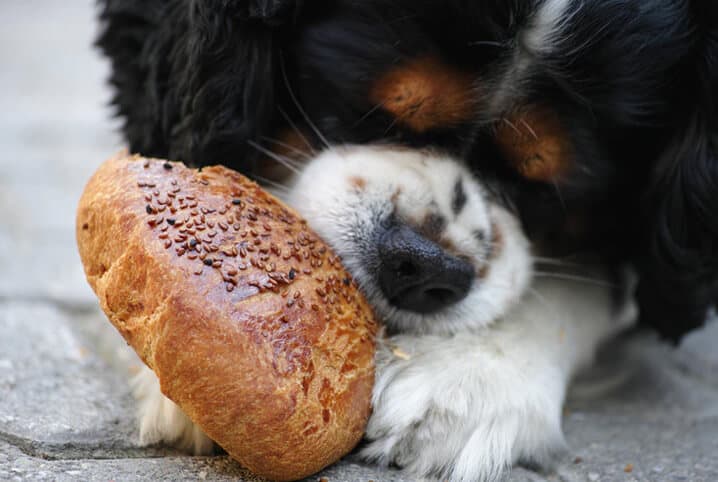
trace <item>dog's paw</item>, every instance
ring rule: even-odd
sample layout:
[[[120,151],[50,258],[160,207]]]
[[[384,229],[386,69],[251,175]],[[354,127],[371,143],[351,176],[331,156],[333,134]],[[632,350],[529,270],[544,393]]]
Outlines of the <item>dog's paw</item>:
[[[131,382],[133,393],[138,402],[138,412],[140,435],[140,442],[144,445],[165,443],[186,452],[196,455],[210,455],[214,449],[214,443],[198,426],[193,423],[177,405],[161,393],[159,382],[154,372],[144,365],[140,372],[134,376]]]
[[[385,465],[395,464],[416,477],[433,476],[454,481],[487,481],[499,479],[513,464],[519,462],[550,469],[559,454],[566,450],[561,428],[561,411],[564,395],[565,376],[550,366],[529,360],[509,357],[498,348],[470,340],[424,337],[417,346],[417,339],[399,348],[400,357],[389,357],[379,363],[373,401],[374,405],[366,435],[368,442],[360,454],[365,459]]]

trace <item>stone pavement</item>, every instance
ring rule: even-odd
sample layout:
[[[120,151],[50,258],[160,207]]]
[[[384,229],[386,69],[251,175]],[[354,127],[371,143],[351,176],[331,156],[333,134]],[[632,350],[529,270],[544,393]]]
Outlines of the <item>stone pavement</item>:
[[[92,0],[2,0],[0,8],[0,186],[0,480],[255,480],[225,456],[192,458],[161,447],[140,447],[132,416],[134,404],[125,381],[136,359],[100,313],[83,276],[74,241],[74,209],[84,183],[98,164],[122,145],[107,107],[106,66],[89,46],[95,29]],[[571,450],[555,473],[544,475],[521,469],[514,470],[511,480],[561,480],[718,481],[718,323],[714,323],[701,332],[695,333],[676,351],[655,341],[627,340],[616,346],[594,374],[594,381],[579,383],[566,409],[565,426]],[[402,481],[402,474],[358,464],[348,459],[309,480],[325,477],[330,481]]]

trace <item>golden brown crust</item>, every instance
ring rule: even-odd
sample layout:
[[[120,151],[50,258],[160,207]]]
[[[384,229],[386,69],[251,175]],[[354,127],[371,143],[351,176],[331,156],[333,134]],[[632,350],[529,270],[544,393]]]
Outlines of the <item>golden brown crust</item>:
[[[370,309],[339,261],[296,214],[239,173],[217,166],[197,172],[177,163],[120,155],[105,162],[90,180],[81,199],[77,217],[77,241],[87,277],[110,321],[159,377],[163,393],[178,404],[206,433],[242,464],[259,475],[277,480],[293,480],[313,474],[350,451],[361,438],[369,414],[373,374],[373,355],[376,326]]]

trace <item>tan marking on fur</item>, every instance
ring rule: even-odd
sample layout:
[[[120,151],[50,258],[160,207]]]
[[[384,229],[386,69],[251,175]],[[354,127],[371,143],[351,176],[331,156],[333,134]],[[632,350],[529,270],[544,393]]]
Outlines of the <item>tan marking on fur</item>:
[[[477,273],[477,277],[480,279],[484,279],[489,275],[493,261],[499,256],[504,246],[504,238],[502,233],[496,223],[492,223],[492,233],[490,249],[487,259],[483,265],[478,268]]]
[[[367,182],[364,178],[357,176],[352,176],[348,178],[349,185],[359,191],[363,191],[366,187]]]
[[[397,206],[398,200],[402,192],[402,188],[401,187],[397,187],[390,199],[391,202],[396,210]]]
[[[398,123],[406,126],[419,133],[438,128],[448,128],[469,121],[475,113],[476,102],[474,92],[474,80],[473,76],[452,66],[445,64],[435,57],[421,57],[401,65],[381,76],[372,88],[369,97],[370,102],[375,105],[381,105],[383,109],[395,117]]]
[[[496,259],[500,254],[503,249],[504,245],[504,239],[503,234],[496,223],[492,223],[492,229],[491,250],[489,260]]]
[[[495,138],[500,151],[506,158],[517,172],[527,179],[536,181],[553,182],[558,180],[572,168],[573,148],[566,131],[556,113],[544,107],[533,106],[519,110],[511,114],[498,123],[496,127]]]
[[[447,227],[447,221],[445,217],[438,213],[430,211],[426,213],[420,225],[420,230],[424,235],[430,239],[439,239]]]

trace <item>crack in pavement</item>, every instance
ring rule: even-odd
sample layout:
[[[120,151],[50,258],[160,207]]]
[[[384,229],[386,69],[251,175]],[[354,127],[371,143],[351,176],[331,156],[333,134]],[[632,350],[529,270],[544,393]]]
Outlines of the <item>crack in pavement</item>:
[[[66,460],[109,460],[155,458],[186,455],[179,451],[164,446],[156,445],[141,447],[134,447],[123,445],[119,441],[115,444],[105,445],[94,442],[81,443],[76,441],[64,443],[41,442],[25,438],[9,433],[0,431],[0,440],[17,449],[27,456],[40,459],[57,461]]]
[[[37,305],[48,305],[56,308],[66,314],[77,315],[84,316],[99,312],[98,304],[94,303],[81,303],[58,299],[49,296],[19,295],[12,295],[0,294],[0,305],[22,304]]]

